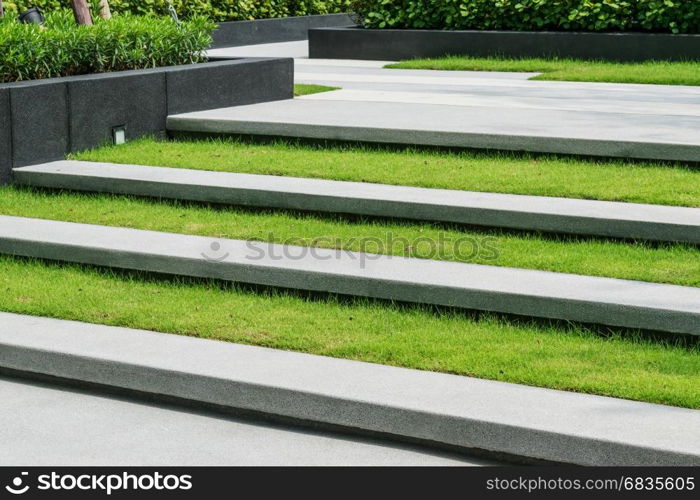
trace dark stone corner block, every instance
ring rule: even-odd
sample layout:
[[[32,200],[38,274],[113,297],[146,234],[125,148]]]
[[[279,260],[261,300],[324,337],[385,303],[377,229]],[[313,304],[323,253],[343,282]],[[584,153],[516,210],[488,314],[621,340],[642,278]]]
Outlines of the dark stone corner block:
[[[68,128],[69,116],[67,101],[67,83],[58,78],[13,84],[7,87],[10,93],[11,105],[13,165],[15,167],[62,159],[68,150],[70,140]]]
[[[278,59],[252,58],[214,62],[198,66],[195,71],[187,67],[172,67],[167,70],[167,88],[168,114],[175,114],[279,100],[293,98],[294,59]]]

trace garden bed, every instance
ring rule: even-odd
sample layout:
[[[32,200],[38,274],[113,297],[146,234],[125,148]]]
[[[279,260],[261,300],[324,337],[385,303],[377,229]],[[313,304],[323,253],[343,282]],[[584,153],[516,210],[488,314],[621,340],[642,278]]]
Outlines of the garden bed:
[[[383,60],[391,61],[418,58],[432,58],[453,55],[480,57],[535,58],[541,57],[630,62],[653,60],[681,61],[686,60],[700,60],[700,35],[691,34],[641,33],[546,32],[510,31],[387,29],[364,29],[357,27],[310,28],[309,33],[309,51],[312,58]]]

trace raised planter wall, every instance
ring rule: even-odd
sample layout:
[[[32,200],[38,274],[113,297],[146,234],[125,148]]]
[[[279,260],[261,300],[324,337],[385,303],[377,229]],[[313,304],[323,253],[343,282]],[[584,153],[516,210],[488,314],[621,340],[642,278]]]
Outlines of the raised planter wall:
[[[377,60],[398,60],[456,55],[479,57],[503,56],[508,57],[552,57],[607,60],[615,61],[672,60],[700,60],[700,35],[686,35],[627,33],[540,32],[492,31],[462,31],[375,29],[363,29],[355,27],[317,28],[309,30],[310,58],[360,59]]]
[[[248,21],[221,22],[213,34],[213,42],[210,48],[217,48],[233,46],[253,45],[267,43],[303,40],[308,38],[308,29],[322,27],[353,26],[354,22],[348,14],[330,14],[328,15],[321,15],[267,19]]]
[[[9,90],[5,88],[0,88],[0,185],[6,184],[10,181],[12,164],[12,147],[11,128]]]
[[[112,127],[126,125],[127,140],[131,140],[146,135],[165,136],[167,115],[173,114],[293,98],[293,59],[251,58],[178,66],[12,83],[0,85],[0,183],[11,182],[11,168],[61,159],[68,153],[98,146],[112,140]]]

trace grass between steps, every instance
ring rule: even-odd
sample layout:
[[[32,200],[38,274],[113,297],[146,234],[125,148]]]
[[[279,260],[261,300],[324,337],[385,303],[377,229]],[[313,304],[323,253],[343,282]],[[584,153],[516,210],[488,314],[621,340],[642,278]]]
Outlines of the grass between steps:
[[[441,58],[407,60],[387,65],[386,68],[403,69],[449,70],[476,71],[531,72],[543,73],[530,79],[533,80],[599,82],[677,85],[700,86],[700,62],[676,62],[654,61],[635,63],[619,63],[600,61],[588,61],[569,59],[553,59],[535,58],[523,59],[501,58],[476,58],[460,56],[450,56]]]
[[[333,87],[321,85],[313,84],[294,84],[294,96],[296,97],[320,93],[327,92],[340,89],[340,87]]]
[[[259,144],[228,138],[162,142],[151,139],[142,139],[120,146],[109,146],[73,155],[75,159],[220,171],[292,176],[464,190],[619,201],[684,206],[700,207],[700,169],[656,163],[636,163],[623,161],[587,160],[552,156],[475,152],[453,152],[336,145],[321,147],[289,141]]]
[[[159,200],[121,196],[40,191],[11,187],[0,188],[0,214],[179,233],[228,238],[352,250],[412,257],[544,270],[596,276],[603,276],[700,287],[700,249],[691,245],[635,243],[587,238],[561,237],[405,221],[380,220],[331,214],[319,214],[209,206],[170,200]]]
[[[508,319],[502,317],[390,304],[367,300],[341,300],[334,297],[317,298],[268,290],[251,290],[209,281],[195,280],[164,280],[141,274],[118,273],[70,265],[62,265],[0,256],[0,309],[4,311],[159,331],[441,372],[451,373],[564,390],[598,394],[700,409],[700,351],[697,346],[682,346],[613,333],[606,336],[580,326]]]
[[[502,316],[392,304],[362,299],[345,300],[264,289],[255,290],[210,281],[183,279],[164,280],[140,273],[123,273],[0,256],[0,310],[174,333],[498,380],[700,409],[700,346],[684,344],[670,335],[666,341],[601,328],[591,329],[574,324],[509,319]],[[0,213],[215,236],[280,241],[293,237],[295,244],[315,244],[314,238],[325,237],[335,245],[358,250],[357,237],[437,238],[443,233],[442,255],[430,257],[700,286],[698,248],[681,245],[655,245],[588,239],[547,237],[415,223],[228,208],[118,196],[48,192],[10,187],[0,189]],[[509,155],[396,151],[382,149],[335,147],[327,150],[287,143],[253,145],[231,140],[166,143],[142,140],[117,148],[107,148],[79,155],[82,159],[234,171],[495,191],[582,197],[700,206],[699,173],[680,167]],[[472,238],[480,252],[467,260],[458,256],[449,242],[461,237]],[[427,256],[417,244],[412,248],[391,248],[392,253]],[[495,261],[482,252],[485,246],[498,249]]]

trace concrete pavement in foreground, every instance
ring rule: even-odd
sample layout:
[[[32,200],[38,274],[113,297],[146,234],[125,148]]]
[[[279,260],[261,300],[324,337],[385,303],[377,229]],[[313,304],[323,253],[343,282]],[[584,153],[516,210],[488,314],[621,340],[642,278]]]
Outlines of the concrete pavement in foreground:
[[[0,377],[0,466],[89,466],[108,465],[153,466],[235,465],[242,466],[369,466],[463,466],[496,464],[486,460],[371,439],[237,419],[221,415],[47,385],[20,379]]]
[[[295,82],[342,87],[336,91],[305,96],[294,100],[176,115],[169,119],[169,128],[176,131],[285,136],[322,139],[495,149],[700,162],[700,88],[683,86],[534,81],[528,80],[537,73],[407,70],[384,69],[385,61],[346,61],[309,59],[305,41],[213,50],[214,56],[295,56]]]
[[[466,451],[481,450],[515,457],[585,465],[700,465],[700,411],[526,386],[243,345],[175,335],[12,314],[0,313],[0,368],[55,377],[84,384],[96,384],[149,395],[171,397],[198,405],[213,404],[220,408],[235,409],[319,425],[339,426],[360,433],[377,432],[403,439],[452,446]]]

